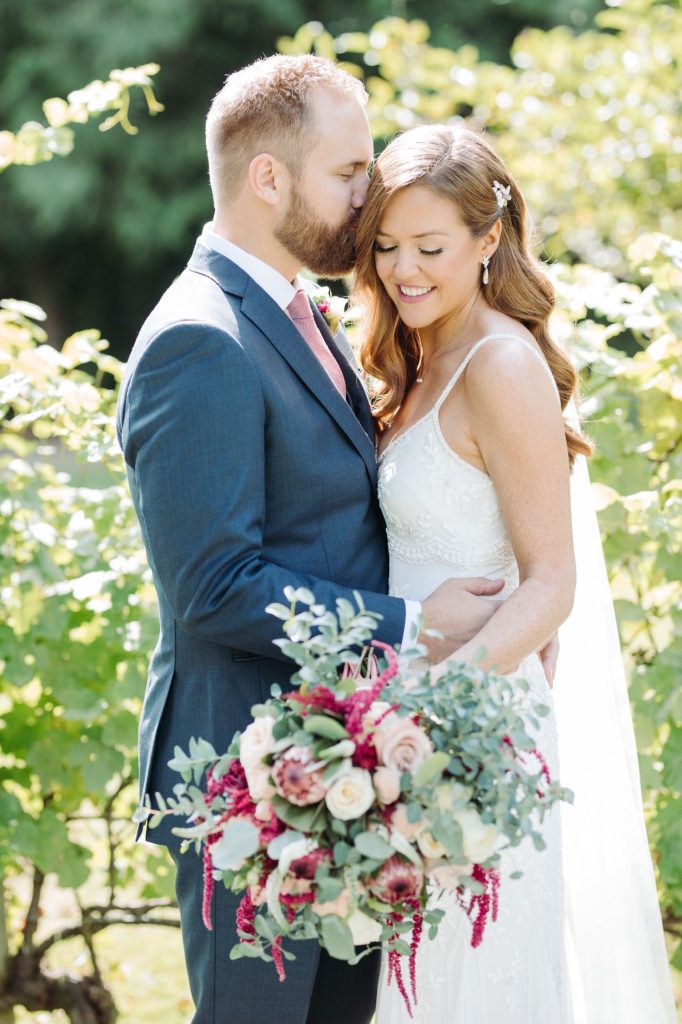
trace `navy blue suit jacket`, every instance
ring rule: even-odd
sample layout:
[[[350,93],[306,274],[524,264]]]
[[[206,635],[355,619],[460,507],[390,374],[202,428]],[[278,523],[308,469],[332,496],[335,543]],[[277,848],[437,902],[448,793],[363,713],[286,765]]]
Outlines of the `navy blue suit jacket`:
[[[318,325],[344,372],[349,400],[344,400],[285,312],[243,270],[199,241],[187,268],[171,286],[143,326],[131,354],[119,398],[117,430],[159,602],[160,636],[152,657],[140,729],[141,794],[169,793],[179,777],[166,767],[176,744],[186,749],[190,736],[202,736],[224,751],[235,730],[247,726],[252,705],[267,698],[274,680],[285,686],[294,668],[272,643],[281,633],[281,623],[264,611],[269,602],[281,601],[285,585],[306,586],[327,606],[359,589],[368,608],[383,614],[377,637],[392,644],[401,641],[405,614],[403,601],[387,597],[387,554],[384,523],[377,499],[373,421],[364,390],[347,358],[336,348],[323,319],[315,309]],[[165,825],[148,836],[162,842],[176,843]]]

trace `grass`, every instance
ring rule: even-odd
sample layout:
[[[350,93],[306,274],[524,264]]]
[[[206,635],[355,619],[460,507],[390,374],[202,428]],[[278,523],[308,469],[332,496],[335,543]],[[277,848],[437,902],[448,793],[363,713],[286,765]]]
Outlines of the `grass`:
[[[185,1024],[191,1017],[193,1007],[187,982],[179,930],[174,928],[120,925],[106,930],[96,938],[96,950],[102,971],[111,990],[120,1014],[117,1024]],[[50,966],[68,970],[76,974],[89,972],[90,966],[88,954],[79,940],[71,940],[53,951],[49,959]],[[15,1012],[16,1024],[70,1024],[63,1011],[31,1013],[18,1008]]]

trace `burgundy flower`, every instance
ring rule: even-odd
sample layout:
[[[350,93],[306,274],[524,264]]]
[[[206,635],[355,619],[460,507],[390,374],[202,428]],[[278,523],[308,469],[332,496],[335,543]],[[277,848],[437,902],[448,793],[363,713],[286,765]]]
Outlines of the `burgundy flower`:
[[[317,849],[292,861],[289,867],[289,873],[298,878],[312,881],[315,877],[316,872],[319,865],[322,861],[329,860],[331,856],[331,851],[324,849]]]
[[[373,741],[369,738],[356,741],[356,746],[352,758],[353,764],[361,768],[372,770],[376,767],[378,762],[377,753]]]
[[[298,806],[303,806],[318,802],[325,797],[326,788],[322,782],[322,769],[308,770],[313,761],[312,752],[309,747],[293,746],[286,750],[273,766],[272,773],[275,787],[279,795]]]
[[[385,862],[375,877],[369,880],[369,886],[374,894],[381,900],[388,903],[398,903],[419,897],[424,883],[424,876],[422,870],[396,853]]]

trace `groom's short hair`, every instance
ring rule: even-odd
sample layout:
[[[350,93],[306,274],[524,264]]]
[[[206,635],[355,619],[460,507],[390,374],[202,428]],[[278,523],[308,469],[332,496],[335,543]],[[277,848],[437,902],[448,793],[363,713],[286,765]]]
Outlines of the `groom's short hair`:
[[[307,156],[314,144],[314,134],[309,130],[311,121],[311,93],[319,87],[342,96],[352,96],[364,105],[368,97],[363,84],[332,61],[313,55],[290,56],[274,55],[259,60],[229,75],[221,91],[215,96],[207,117],[206,136],[210,180],[215,201],[234,198],[242,185],[250,162],[259,153],[268,152],[282,161],[293,174],[298,176]]]

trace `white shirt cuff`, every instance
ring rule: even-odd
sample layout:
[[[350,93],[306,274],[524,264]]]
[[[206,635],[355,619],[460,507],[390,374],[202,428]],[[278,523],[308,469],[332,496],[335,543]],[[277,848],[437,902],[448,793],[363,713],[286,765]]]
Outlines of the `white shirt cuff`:
[[[405,599],[404,601],[406,614],[403,634],[401,644],[401,650],[413,645],[416,641],[418,633],[418,621],[422,611],[422,605],[419,601]]]

